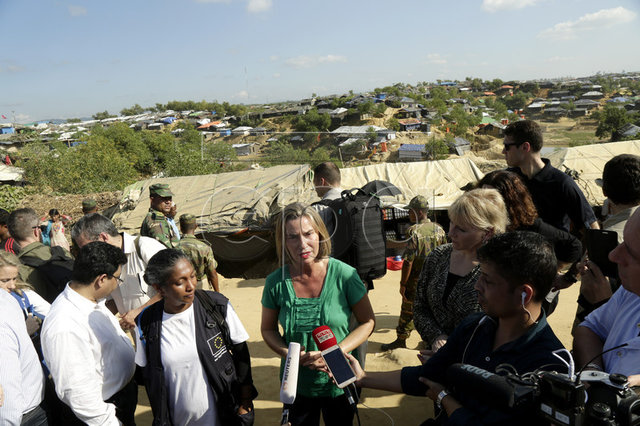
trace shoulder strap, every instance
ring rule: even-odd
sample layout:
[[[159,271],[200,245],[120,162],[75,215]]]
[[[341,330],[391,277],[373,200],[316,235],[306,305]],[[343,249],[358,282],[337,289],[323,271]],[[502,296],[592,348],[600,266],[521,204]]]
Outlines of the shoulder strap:
[[[209,292],[198,289],[194,292],[196,297],[207,313],[215,321],[222,333],[227,348],[230,348],[232,345],[229,328],[226,322],[226,305],[229,299],[218,293]],[[213,300],[214,296],[217,300]]]

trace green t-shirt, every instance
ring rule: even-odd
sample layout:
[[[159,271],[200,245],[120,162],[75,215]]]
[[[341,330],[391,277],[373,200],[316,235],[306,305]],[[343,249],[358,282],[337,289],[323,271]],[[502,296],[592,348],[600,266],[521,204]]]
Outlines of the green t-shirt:
[[[312,331],[323,324],[329,326],[340,343],[349,333],[349,319],[351,315],[351,306],[359,302],[366,293],[366,289],[354,268],[338,260],[330,258],[323,288],[318,298],[298,298],[295,294],[288,266],[279,269],[267,276],[262,297],[262,306],[279,311],[278,320],[283,329],[283,337],[286,343],[298,342],[309,351],[319,350],[312,337]],[[326,373],[316,371],[300,366],[298,381],[298,393],[307,397],[335,397],[342,394],[342,390],[336,387]],[[280,373],[281,378],[285,360],[282,359]]]

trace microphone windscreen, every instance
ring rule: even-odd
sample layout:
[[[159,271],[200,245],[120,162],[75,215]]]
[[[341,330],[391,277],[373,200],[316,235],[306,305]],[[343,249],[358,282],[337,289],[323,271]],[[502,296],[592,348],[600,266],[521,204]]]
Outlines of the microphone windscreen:
[[[292,404],[294,403],[297,391],[298,373],[299,366],[300,344],[296,342],[290,342],[284,368],[280,393],[280,401],[284,404]]]
[[[446,373],[446,377],[447,383],[454,392],[460,392],[464,394],[473,395],[479,400],[493,407],[513,407],[514,403],[514,387],[506,378],[487,371],[480,368],[465,364],[456,363],[448,367]]]
[[[324,325],[313,330],[312,334],[313,338],[321,352],[329,348],[338,344],[335,336],[331,329],[328,326]]]

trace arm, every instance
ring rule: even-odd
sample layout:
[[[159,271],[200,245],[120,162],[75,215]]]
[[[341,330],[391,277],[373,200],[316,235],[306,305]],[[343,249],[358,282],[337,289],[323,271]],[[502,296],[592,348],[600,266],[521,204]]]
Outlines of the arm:
[[[604,341],[588,327],[580,325],[576,328],[573,346],[573,350],[577,369],[581,368],[590,362],[600,366],[600,367],[604,367],[602,357],[598,355],[603,351]]]
[[[219,288],[218,275],[216,271],[216,266],[215,261],[212,254],[210,257],[206,259],[207,264],[206,265],[205,270],[208,282],[216,292],[220,292]]]
[[[351,309],[359,325],[346,336],[339,344],[344,353],[350,352],[366,341],[373,331],[375,324],[375,316],[367,294],[365,294]]]
[[[143,309],[154,304],[162,299],[161,293],[156,293],[153,297],[149,299],[146,303],[137,308],[131,310],[124,315],[120,319],[120,326],[125,330],[132,329],[136,326],[135,320],[137,316],[141,313]]]
[[[598,266],[594,263],[588,260],[579,266],[579,270],[581,278],[581,287],[580,292],[589,303],[593,305],[600,304],[611,298],[612,295],[611,286],[608,279],[602,273]]]
[[[3,386],[5,395],[4,402],[0,411],[0,423],[4,425],[17,426],[21,424],[23,413],[26,407],[22,390],[22,381],[21,369],[19,359],[19,345],[15,334],[4,326],[0,328],[0,340],[2,343],[0,350],[0,382]]]
[[[261,334],[266,344],[280,357],[286,357],[288,351],[288,347],[280,333],[278,327],[278,319],[279,311],[274,309],[267,308],[263,306],[262,309],[261,330]]]
[[[402,266],[401,277],[400,284],[403,288],[406,284],[410,275],[412,269],[413,261],[411,260],[405,259]],[[403,294],[403,292],[400,293]]]
[[[356,385],[365,388],[385,390],[398,393],[402,393],[401,380],[401,370],[382,372],[371,372],[367,373],[363,371],[357,359],[352,355],[347,353],[346,355],[357,378]]]
[[[55,383],[56,394],[63,402],[69,406],[78,418],[89,425],[111,425],[116,426],[120,424],[116,416],[115,405],[105,402],[102,398],[102,378],[96,370],[94,357],[85,337],[80,335],[75,331],[67,330],[54,335],[43,336],[42,345],[45,359]]]

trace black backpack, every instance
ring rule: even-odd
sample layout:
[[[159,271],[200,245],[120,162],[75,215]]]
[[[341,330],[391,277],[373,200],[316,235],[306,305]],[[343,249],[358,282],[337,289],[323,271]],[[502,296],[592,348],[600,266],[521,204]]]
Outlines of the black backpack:
[[[386,237],[384,230],[383,215],[379,199],[377,197],[365,194],[361,189],[343,190],[340,198],[333,200],[323,200],[315,204],[327,205],[332,210],[334,230],[331,236],[332,248],[332,256],[354,267],[363,281],[372,280],[386,275],[386,259],[385,255]]]
[[[39,258],[31,256],[23,256],[19,258],[23,264],[34,268],[46,284],[47,287],[46,294],[40,295],[51,304],[55,299],[64,289],[66,285],[71,279],[74,264],[74,260],[66,250],[58,246],[50,247],[51,258],[47,260],[43,260]]]

